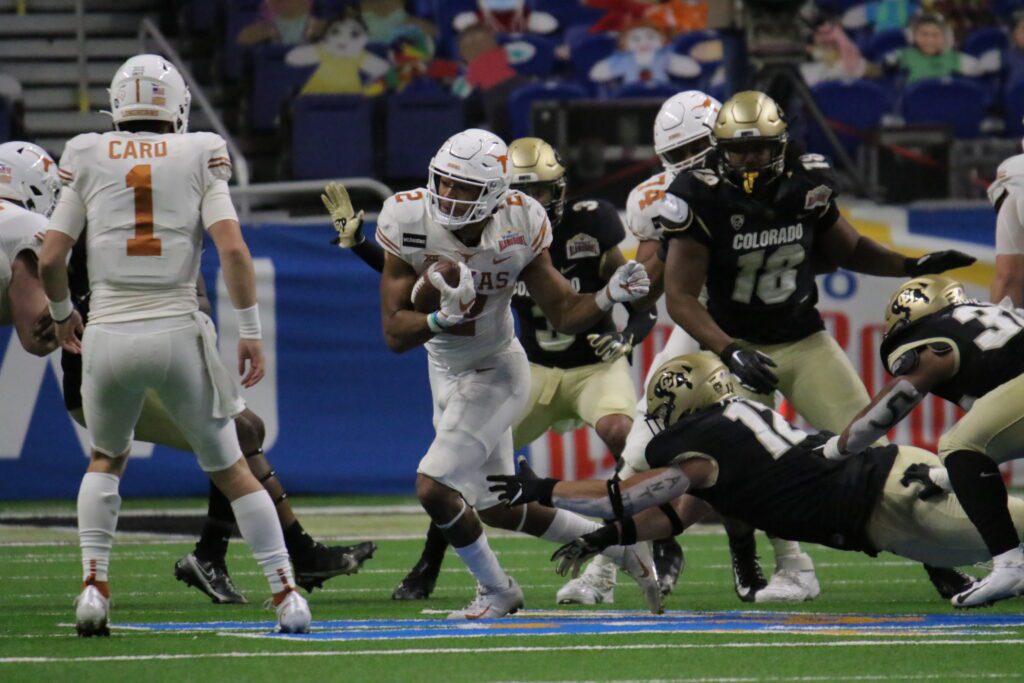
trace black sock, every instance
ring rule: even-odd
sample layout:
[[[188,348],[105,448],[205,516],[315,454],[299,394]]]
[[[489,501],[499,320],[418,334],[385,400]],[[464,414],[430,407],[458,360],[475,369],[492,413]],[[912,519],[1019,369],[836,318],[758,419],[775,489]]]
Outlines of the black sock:
[[[997,464],[990,458],[982,453],[962,449],[949,454],[944,461],[953,490],[965,512],[978,531],[992,555],[997,555],[1017,547],[1021,542],[1008,509],[1008,494]]]
[[[728,537],[728,541],[731,553],[739,557],[748,557],[756,554],[756,541],[753,531],[745,531],[737,533],[726,527]]]
[[[234,529],[235,521],[233,510],[226,497],[216,486],[211,483],[208,504],[208,515],[205,521],[200,537],[195,546],[195,553],[198,558],[204,561],[222,563],[225,559],[230,537]]]
[[[297,519],[288,528],[284,529],[284,538],[287,550],[292,558],[304,555],[312,551],[317,542],[306,532]]]
[[[440,565],[442,562],[449,544],[442,531],[432,522],[429,526],[424,547],[421,558],[431,565]]]

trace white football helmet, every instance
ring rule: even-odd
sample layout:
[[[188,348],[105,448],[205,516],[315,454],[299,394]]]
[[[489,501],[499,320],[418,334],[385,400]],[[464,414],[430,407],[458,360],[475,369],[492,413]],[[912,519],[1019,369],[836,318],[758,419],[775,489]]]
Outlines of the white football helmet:
[[[19,141],[12,141],[0,145],[0,197],[19,202],[27,209],[48,217],[56,206],[61,187],[57,170],[57,164],[44,149],[32,143]]]
[[[187,132],[191,96],[185,81],[174,66],[159,55],[142,54],[132,57],[119,67],[112,80],[109,90],[111,113],[115,126],[123,122],[135,120],[157,120],[171,122],[175,133]]]
[[[664,102],[655,120],[654,129],[654,142],[655,150],[666,170],[676,172],[699,166],[710,151],[711,126],[714,122],[721,107],[721,102],[700,91],[690,90],[676,94]]]
[[[438,223],[451,230],[485,219],[492,215],[507,195],[511,178],[508,149],[504,141],[493,133],[480,129],[468,129],[449,138],[430,161],[428,185],[430,216]],[[456,199],[441,195],[439,184],[443,178],[461,185],[476,187],[479,191],[475,199]]]

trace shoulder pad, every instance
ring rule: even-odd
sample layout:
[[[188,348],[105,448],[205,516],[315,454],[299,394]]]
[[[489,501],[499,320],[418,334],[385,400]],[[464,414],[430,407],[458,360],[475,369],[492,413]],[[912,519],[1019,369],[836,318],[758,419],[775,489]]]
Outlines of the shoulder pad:
[[[211,132],[191,132],[187,134],[190,138],[206,148],[211,149],[216,149],[222,146],[226,146],[226,142],[219,134]]]
[[[714,187],[720,182],[720,178],[712,171],[708,169],[698,169],[690,172],[690,176],[702,182],[710,187]]]
[[[87,149],[97,144],[101,138],[101,134],[97,133],[86,133],[75,136],[66,142],[62,156],[69,151],[77,151]]]
[[[407,224],[421,222],[426,215],[427,204],[429,200],[427,192],[423,187],[412,191],[399,192],[385,200],[382,208],[381,215],[387,214],[391,221],[397,224]]]

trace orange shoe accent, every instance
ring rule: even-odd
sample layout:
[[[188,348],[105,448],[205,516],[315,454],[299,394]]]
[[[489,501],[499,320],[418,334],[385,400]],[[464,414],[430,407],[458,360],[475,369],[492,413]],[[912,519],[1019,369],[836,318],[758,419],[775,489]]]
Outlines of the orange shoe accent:
[[[94,586],[104,598],[109,599],[110,595],[109,582],[105,581],[97,581],[94,575],[91,575],[85,579],[82,584],[82,589],[90,585]]]
[[[281,604],[287,595],[295,590],[292,586],[289,585],[283,590],[273,594],[272,599],[273,604],[275,607]]]

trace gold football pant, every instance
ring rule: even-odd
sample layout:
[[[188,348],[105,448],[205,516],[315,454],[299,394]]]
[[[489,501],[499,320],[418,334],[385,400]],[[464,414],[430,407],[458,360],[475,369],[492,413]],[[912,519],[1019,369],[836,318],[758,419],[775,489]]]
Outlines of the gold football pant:
[[[997,387],[974,402],[969,412],[939,440],[939,456],[943,459],[952,452],[963,450],[976,451],[987,455],[996,462],[1000,463],[1024,456],[1024,374]]]

